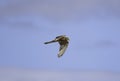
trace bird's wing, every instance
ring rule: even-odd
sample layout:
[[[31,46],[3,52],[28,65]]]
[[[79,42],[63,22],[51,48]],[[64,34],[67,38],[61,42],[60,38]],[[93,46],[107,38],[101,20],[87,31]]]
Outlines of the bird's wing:
[[[47,44],[57,42],[56,40],[52,40],[52,41],[45,42],[44,44]]]
[[[66,50],[68,46],[68,44],[63,44],[65,45],[60,45],[59,54],[58,52],[58,57],[61,57],[64,53]]]

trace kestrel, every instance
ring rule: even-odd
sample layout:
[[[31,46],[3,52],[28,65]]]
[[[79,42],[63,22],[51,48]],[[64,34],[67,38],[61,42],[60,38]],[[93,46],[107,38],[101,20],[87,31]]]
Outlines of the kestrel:
[[[64,53],[66,49],[68,46],[69,42],[69,38],[67,37],[65,36],[67,35],[59,35],[61,36],[57,36],[54,40],[47,42],[43,43],[45,44],[54,43],[54,42],[58,42],[60,46],[59,50],[58,57],[61,57]]]

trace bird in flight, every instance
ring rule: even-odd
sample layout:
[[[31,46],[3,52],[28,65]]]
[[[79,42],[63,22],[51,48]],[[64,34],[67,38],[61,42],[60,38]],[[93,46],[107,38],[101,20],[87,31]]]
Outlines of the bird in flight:
[[[69,43],[69,39],[70,38],[66,37],[66,35],[59,35],[61,36],[57,36],[54,40],[47,42],[43,43],[45,44],[54,43],[54,42],[58,42],[60,46],[59,50],[58,57],[61,57],[63,55],[67,48]]]

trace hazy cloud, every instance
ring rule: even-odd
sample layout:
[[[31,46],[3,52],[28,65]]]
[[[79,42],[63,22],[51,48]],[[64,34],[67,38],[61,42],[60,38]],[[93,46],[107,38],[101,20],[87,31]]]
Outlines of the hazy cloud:
[[[0,6],[0,11],[1,11],[0,15],[3,16],[13,15],[30,14],[42,15],[46,17],[52,18],[63,19],[67,19],[71,18],[70,19],[75,17],[78,18],[76,17],[91,16],[105,16],[103,15],[118,16],[119,18],[120,8],[119,10],[120,4],[119,6],[120,2],[119,0],[60,0],[62,1],[58,0],[57,1],[53,0],[29,0],[31,1],[27,0],[15,0],[17,1],[13,0],[11,0],[3,4],[6,5],[1,7]],[[1,2],[3,2],[2,0]]]
[[[72,71],[67,70],[61,71],[57,71],[51,70],[53,71],[47,70],[48,71],[42,70],[35,70],[19,69],[0,69],[0,80],[3,81],[65,81],[67,80],[72,81],[76,80],[74,81],[81,81],[79,80],[86,81],[119,81],[120,79],[120,75],[119,73],[107,72],[91,71],[76,71],[78,70]]]
[[[45,24],[37,24],[40,23],[43,21],[43,18],[46,19],[45,22],[48,20],[49,22],[53,22],[52,21],[56,23],[58,22],[69,21],[71,20],[76,22],[77,21],[86,20],[92,18],[90,19],[98,18],[103,19],[113,18],[119,18],[120,16],[120,8],[119,10],[120,4],[119,6],[120,2],[119,0],[56,0],[58,1],[54,0],[1,0],[0,3],[1,3],[0,6],[0,24],[11,24],[9,25],[17,24],[23,26],[35,26],[33,27],[40,26],[45,26]],[[8,20],[14,19],[14,21],[10,21]],[[22,19],[23,21],[20,20]]]
[[[100,48],[108,47],[106,48],[113,47],[119,47],[119,43],[108,40],[101,40],[96,43],[96,47],[102,47]]]

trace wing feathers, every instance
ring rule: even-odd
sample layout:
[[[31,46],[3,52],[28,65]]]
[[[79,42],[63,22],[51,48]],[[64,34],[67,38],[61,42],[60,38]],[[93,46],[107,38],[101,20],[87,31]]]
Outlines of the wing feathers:
[[[61,57],[64,53],[66,50],[68,46],[68,44],[64,45],[61,45],[60,48],[58,55],[58,57]]]

